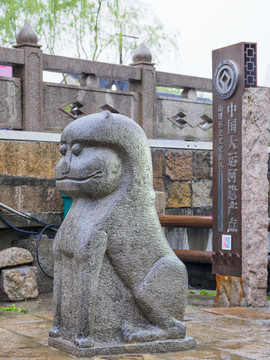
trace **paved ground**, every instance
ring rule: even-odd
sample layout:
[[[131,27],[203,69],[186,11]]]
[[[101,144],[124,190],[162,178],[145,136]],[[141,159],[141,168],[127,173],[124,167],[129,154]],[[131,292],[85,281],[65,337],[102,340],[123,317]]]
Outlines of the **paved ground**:
[[[260,310],[240,308],[216,308],[214,304],[214,298],[208,295],[189,295],[189,304],[187,308],[185,319],[187,326],[187,335],[194,337],[197,341],[197,349],[183,353],[149,354],[123,356],[103,356],[93,358],[97,360],[177,360],[216,359],[229,360],[252,359],[270,359],[270,307]],[[45,294],[38,300],[16,303],[16,308],[20,307],[31,310],[26,314],[13,311],[0,311],[0,359],[12,360],[52,360],[73,359],[75,358],[48,346],[48,332],[52,324],[52,294]],[[13,303],[0,303],[0,306],[11,306]]]

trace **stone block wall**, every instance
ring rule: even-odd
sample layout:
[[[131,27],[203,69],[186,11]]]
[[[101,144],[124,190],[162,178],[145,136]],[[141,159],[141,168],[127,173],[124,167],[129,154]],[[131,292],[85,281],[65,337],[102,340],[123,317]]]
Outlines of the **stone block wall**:
[[[58,150],[58,144],[54,143],[23,141],[0,141],[0,202],[22,212],[41,213],[58,213],[63,211],[63,205],[60,193],[55,189],[54,170],[55,166],[61,156]]]
[[[61,156],[58,150],[59,145],[55,143],[31,141],[9,141],[0,141],[0,202],[10,206],[19,211],[30,213],[42,220],[49,223],[60,223],[63,216],[63,200],[60,193],[55,188],[54,172],[55,166]],[[212,152],[204,150],[172,149],[152,148],[153,174],[154,188],[162,201],[165,197],[165,213],[173,215],[212,215]],[[204,229],[165,227],[165,235],[172,248],[176,249],[211,250],[212,230]],[[211,288],[215,279],[211,277],[210,265],[188,264],[191,286]],[[11,231],[7,231],[0,220],[0,233],[1,239],[0,250],[14,245],[28,248],[34,244],[24,236]],[[42,240],[41,247],[42,263],[46,270],[51,270],[47,263],[50,259],[50,246]],[[39,288],[41,292],[51,291],[52,281],[39,271]],[[12,224],[16,224],[15,220],[11,219]]]
[[[171,149],[162,149],[152,148],[153,173],[154,189],[165,193],[165,213],[172,215],[212,215],[212,156],[211,151]],[[167,227],[165,230],[167,240],[173,248],[201,250],[210,250],[211,232],[207,229],[193,229],[173,228]]]
[[[54,168],[61,156],[58,150],[59,144],[51,142],[22,141],[2,140],[0,144],[0,202],[20,211],[29,213],[41,220],[50,223],[60,223],[63,215],[63,200],[60,193],[55,189]],[[162,192],[165,198],[165,213],[173,215],[210,215],[212,202],[211,197],[211,152],[207,151],[152,148],[153,170],[153,176],[154,188],[158,193]],[[209,242],[209,230],[203,229],[165,228],[166,235],[172,247],[177,248],[206,250]],[[0,245],[1,249],[11,245],[9,241],[5,247],[3,239]],[[5,227],[0,221],[0,229]],[[14,233],[12,241],[18,237]],[[11,223],[18,225],[12,218]],[[8,234],[4,237],[9,238]]]
[[[54,170],[55,166],[61,155],[58,150],[58,144],[54,143],[30,141],[22,141],[2,140],[0,143],[0,202],[14,209],[30,215],[46,223],[55,224],[61,223],[63,216],[63,202],[60,192],[55,189]],[[9,247],[24,234],[10,229],[0,220],[0,250]],[[20,227],[28,226],[30,230],[37,225],[11,213],[1,208],[0,211],[11,224]]]
[[[22,212],[28,212],[49,223],[60,223],[63,215],[63,199],[55,187],[54,172],[55,166],[61,156],[58,150],[59,144],[50,142],[1,140],[0,145],[0,202]],[[203,150],[174,149],[152,148],[153,174],[154,189],[165,194],[165,213],[172,215],[212,215],[212,152]],[[173,248],[201,250],[211,250],[211,232],[207,229],[188,229],[167,227],[165,230],[167,238]],[[8,236],[3,234],[0,248],[5,248],[3,239]],[[270,160],[268,177],[270,181]],[[5,226],[0,221],[0,228]]]
[[[0,141],[0,202],[23,212],[35,212],[39,213],[50,212],[63,212],[63,203],[60,194],[55,188],[54,169],[61,156],[58,150],[59,145],[55,143],[24,141]],[[197,214],[210,215],[212,202],[211,197],[211,151],[176,150],[152,148],[154,190],[165,192],[165,205],[167,214],[181,214],[186,215]]]
[[[59,218],[63,217],[63,200],[60,193],[55,189],[54,169],[61,156],[58,150],[59,144],[51,142],[22,141],[2,140],[0,144],[0,202],[20,211],[32,214],[39,219],[49,223],[57,223]],[[165,197],[165,214],[201,214],[206,215],[211,214],[211,151],[174,150],[168,149],[152,148],[154,190],[158,193],[158,203],[163,203]],[[4,229],[4,225],[0,222],[1,249],[16,245],[27,249],[32,252],[38,271],[38,288],[41,293],[52,291],[52,280],[48,278],[41,272],[36,263],[34,248],[36,243],[36,236],[32,237]],[[206,229],[195,229],[169,228],[165,229],[167,239],[173,248],[183,248],[206,249],[210,232]],[[42,266],[52,275],[51,250],[52,238],[41,242],[39,252]],[[11,223],[17,225],[12,218]]]
[[[211,190],[212,186],[211,151],[172,150],[168,149],[152,149],[153,171],[154,189],[158,191],[163,191],[166,195],[166,214],[184,214],[182,215],[202,214],[202,211],[206,216],[212,212],[210,210],[212,205]]]

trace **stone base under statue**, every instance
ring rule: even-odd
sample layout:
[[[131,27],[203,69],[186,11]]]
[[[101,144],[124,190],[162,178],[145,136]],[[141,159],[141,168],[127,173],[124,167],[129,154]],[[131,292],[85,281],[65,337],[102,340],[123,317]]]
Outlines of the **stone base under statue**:
[[[196,341],[192,338],[188,336],[182,339],[168,340],[153,341],[129,344],[121,343],[98,345],[93,347],[85,348],[76,347],[73,342],[68,341],[61,338],[55,338],[49,337],[48,341],[49,345],[53,347],[61,350],[78,357],[91,357],[99,355],[106,355],[129,354],[155,353],[176,352],[185,351],[195,349],[196,345]]]

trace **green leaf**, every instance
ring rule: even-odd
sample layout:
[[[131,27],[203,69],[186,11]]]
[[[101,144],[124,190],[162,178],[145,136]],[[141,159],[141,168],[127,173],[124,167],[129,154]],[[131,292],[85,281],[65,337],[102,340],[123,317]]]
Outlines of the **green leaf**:
[[[7,307],[5,306],[0,308],[0,311],[14,311],[22,313],[26,313],[30,311],[28,309],[24,309],[20,307],[16,308],[15,304],[13,304],[9,307]]]

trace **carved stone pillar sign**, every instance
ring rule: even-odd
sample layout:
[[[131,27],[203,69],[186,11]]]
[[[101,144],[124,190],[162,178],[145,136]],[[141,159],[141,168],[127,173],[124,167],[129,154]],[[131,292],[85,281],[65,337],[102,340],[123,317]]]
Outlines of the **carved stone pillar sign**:
[[[270,89],[256,88],[256,43],[239,43],[213,52],[213,201],[213,245],[212,268],[213,273],[217,274],[217,302],[224,306],[265,306],[267,302],[266,294],[267,282],[268,245],[267,229],[268,225],[267,202],[268,195],[267,166],[268,155],[267,146],[267,137],[268,115],[270,111]]]
[[[242,183],[241,178],[241,173],[242,155],[241,151],[242,141],[242,97],[245,88],[252,87],[256,87],[256,44],[252,43],[241,43],[213,51],[213,139],[213,256],[212,261],[213,265],[212,272],[221,275],[225,275],[241,277],[242,264],[241,227],[242,223],[241,208],[242,201],[241,196]]]

